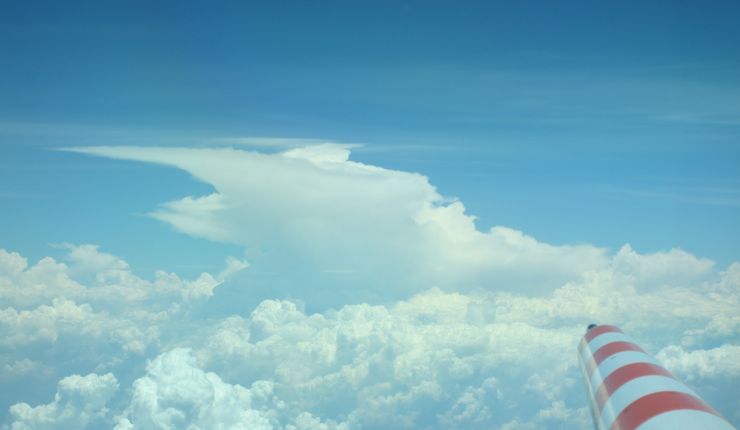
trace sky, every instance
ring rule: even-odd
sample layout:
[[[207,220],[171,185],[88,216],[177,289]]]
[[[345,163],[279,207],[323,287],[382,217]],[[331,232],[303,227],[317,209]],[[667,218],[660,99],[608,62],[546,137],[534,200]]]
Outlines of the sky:
[[[455,2],[438,0],[351,2],[5,2],[0,8],[0,380],[0,428],[260,428],[293,429],[416,428],[590,429],[591,423],[574,349],[588,322],[617,324],[739,427],[740,336],[740,12],[738,2],[628,1],[615,3],[586,1]]]

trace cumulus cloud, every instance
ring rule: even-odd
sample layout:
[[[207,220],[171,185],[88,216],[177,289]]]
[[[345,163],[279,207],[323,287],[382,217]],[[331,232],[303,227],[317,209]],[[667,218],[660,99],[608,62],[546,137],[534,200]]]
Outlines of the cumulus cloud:
[[[111,254],[100,251],[98,246],[88,244],[78,245],[64,244],[58,246],[67,251],[65,258],[67,264],[46,256],[33,266],[29,266],[27,260],[16,253],[0,249],[0,298],[4,304],[9,304],[19,308],[28,308],[35,305],[49,303],[55,298],[61,298],[92,303],[120,304],[124,303],[143,302],[150,303],[155,300],[182,300],[195,299],[212,296],[215,288],[228,278],[248,267],[248,262],[231,257],[227,258],[226,267],[221,273],[215,276],[205,272],[195,279],[189,280],[181,279],[178,275],[159,270],[155,272],[153,280],[144,279],[134,274],[126,261]]]
[[[52,387],[59,375],[93,372],[108,372],[114,369],[127,369],[136,356],[140,361],[148,352],[156,352],[160,344],[162,331],[169,333],[172,319],[177,319],[183,324],[182,318],[192,309],[183,304],[195,305],[212,296],[215,289],[228,278],[247,267],[247,263],[232,257],[227,259],[226,268],[218,275],[203,273],[194,279],[184,279],[171,272],[157,271],[152,280],[136,276],[125,260],[99,250],[95,245],[60,245],[65,252],[64,263],[47,256],[33,265],[17,253],[0,250],[0,381],[24,387],[17,392],[38,401],[45,387]],[[14,398],[11,390],[0,393],[1,418]],[[32,384],[22,385],[32,379]]]
[[[45,302],[52,298],[59,297],[76,297],[83,293],[84,287],[69,277],[67,266],[49,257],[44,258],[30,268],[27,259],[15,252],[9,252],[0,248],[0,303],[24,307]]]
[[[143,311],[136,311],[122,315],[112,315],[105,312],[97,312],[88,304],[78,304],[73,301],[60,298],[55,298],[50,305],[41,305],[35,309],[18,311],[13,308],[0,309],[0,349],[20,351],[24,349],[43,348],[50,352],[49,346],[61,344],[87,342],[100,352],[106,349],[109,360],[123,353],[143,354],[148,346],[157,342],[159,333],[155,323],[162,320],[161,316]],[[105,360],[99,355],[94,357],[102,365]]]
[[[11,307],[0,310],[0,331],[1,337],[0,346],[13,348],[30,343],[41,341],[55,342],[61,332],[69,332],[86,335],[104,328],[99,325],[99,316],[94,313],[89,305],[78,305],[72,301],[56,298],[51,305],[42,305],[35,309],[18,311]]]
[[[221,273],[204,273],[192,280],[159,270],[149,280],[136,275],[127,262],[92,245],[61,245],[62,259],[45,258],[34,264],[15,252],[0,250],[0,376],[13,390],[0,392],[0,418],[11,428],[63,427],[170,428],[380,429],[415,428],[587,429],[591,424],[574,349],[588,322],[617,323],[736,423],[740,402],[730,394],[740,381],[734,358],[740,341],[740,262],[719,270],[714,263],[679,249],[643,254],[626,245],[614,253],[588,245],[552,245],[501,225],[481,232],[461,202],[440,195],[424,175],[386,169],[350,161],[350,146],[322,144],[267,154],[231,149],[143,148],[76,148],[78,152],[175,166],[212,185],[215,192],[165,203],[151,215],[192,236],[244,245],[250,262],[230,257]],[[47,403],[59,379],[56,397]]]
[[[111,313],[61,298],[29,310],[3,309],[3,344],[0,348],[7,370],[20,375],[11,382],[23,381],[24,370],[54,365],[28,346],[43,343],[69,349],[78,346],[69,339],[85,339],[74,361],[100,367],[102,346],[114,340],[119,351],[143,341],[133,354],[108,353],[123,361],[110,367],[123,375],[123,386],[106,405],[108,413],[77,410],[58,401],[36,407],[14,406],[8,422],[32,426],[31,418],[53,422],[67,416],[103,417],[119,428],[174,428],[233,427],[291,429],[411,428],[589,428],[589,418],[574,349],[584,330],[583,323],[599,316],[620,323],[651,350],[681,377],[698,383],[709,401],[729,412],[740,405],[724,396],[717,383],[740,384],[733,357],[737,352],[737,332],[710,330],[719,320],[732,319],[738,307],[735,270],[726,270],[713,283],[643,290],[621,284],[631,278],[611,267],[564,285],[543,296],[490,291],[455,292],[434,288],[388,304],[349,304],[319,312],[308,312],[298,301],[265,300],[249,312],[206,319],[186,312],[156,320],[157,313]],[[712,331],[712,339],[727,345],[718,350],[679,346],[690,330]],[[689,300],[695,311],[688,317],[682,300]],[[98,265],[101,274],[109,271],[109,265]],[[157,328],[149,341],[147,330]],[[144,357],[152,357],[144,370]]]
[[[205,365],[218,371],[226,379],[244,384],[263,379],[274,381],[276,394],[282,399],[295,399],[288,409],[303,410],[362,428],[498,428],[588,428],[590,424],[574,351],[587,317],[574,311],[581,303],[555,302],[545,321],[536,309],[544,299],[518,296],[523,308],[513,321],[511,314],[499,310],[511,298],[503,295],[448,293],[433,289],[389,306],[349,305],[334,311],[309,314],[293,303],[284,301],[265,301],[246,318],[232,317],[196,337],[208,341],[194,351]],[[653,334],[651,320],[640,316],[645,308],[636,306],[641,297],[635,297],[621,309],[625,319],[636,318],[631,332],[648,344],[677,342],[681,336],[680,329]],[[709,366],[729,380],[739,379],[729,361],[714,360]],[[616,313],[613,308],[621,305],[607,301],[602,305],[606,314]],[[713,312],[731,313],[735,310],[718,305]],[[695,319],[694,325],[708,321],[707,315]],[[676,316],[664,315],[657,318],[666,322]],[[602,285],[601,293],[607,293],[613,285]],[[599,286],[581,286],[583,292]],[[703,306],[712,306],[709,300]]]
[[[90,374],[86,376],[74,375],[65,378],[59,381],[56,394],[52,402],[34,407],[21,402],[10,407],[11,430],[17,430],[75,428],[81,429],[87,427],[90,423],[104,419],[108,413],[107,402],[111,399],[118,389],[118,382],[112,374],[108,373],[104,375]]]
[[[158,357],[147,365],[146,375],[133,383],[133,392],[130,404],[119,419],[115,428],[119,430],[135,428],[160,429],[199,429],[203,428],[222,429],[272,429],[270,410],[278,405],[270,405],[272,408],[260,408],[259,403],[272,402],[272,383],[265,381],[255,382],[250,389],[226,383],[217,375],[211,372],[205,372],[196,365],[195,360],[187,349],[174,349]]]
[[[624,245],[613,258],[612,266],[617,271],[632,277],[633,281],[645,286],[659,287],[666,285],[693,285],[697,280],[712,274],[714,262],[703,258],[699,258],[680,249],[675,248],[668,251],[649,254],[639,254],[629,245]]]
[[[733,345],[727,344],[716,348],[705,350],[686,351],[680,346],[672,345],[661,350],[656,356],[670,370],[690,381],[703,378],[711,378],[719,376],[734,378],[740,377],[740,345]]]
[[[735,394],[740,383],[740,365],[738,359],[740,352],[740,346],[738,340],[738,331],[723,339],[728,342],[717,347],[704,349],[690,349],[677,345],[669,345],[661,349],[656,356],[675,376],[682,380],[700,395],[709,400],[713,407],[720,411],[737,427],[740,422],[740,401]]]
[[[517,418],[542,423],[550,419],[571,424],[581,406],[578,402],[558,403],[562,397],[544,398],[538,390],[521,390],[521,379],[547,366],[565,396],[571,393],[575,384],[568,382],[576,366],[572,351],[581,328],[540,329],[526,324],[496,323],[494,316],[483,320],[470,315],[474,303],[486,305],[484,298],[434,289],[392,306],[348,305],[331,312],[308,314],[293,302],[269,300],[259,305],[248,317],[233,316],[198,331],[182,342],[191,349],[176,348],[160,355],[147,365],[146,375],[135,381],[128,405],[120,417],[118,428],[201,428],[205,423],[214,428],[283,428],[287,429],[402,428],[490,428]],[[539,406],[551,412],[537,415]]]
[[[0,307],[0,358],[6,357],[1,349],[21,351],[66,342],[88,342],[101,345],[93,348],[99,352],[105,348],[107,359],[96,355],[95,360],[102,362],[117,361],[121,353],[143,354],[147,349],[159,341],[159,327],[170,318],[183,312],[182,303],[212,296],[214,289],[231,276],[248,266],[246,262],[230,257],[223,272],[215,276],[205,272],[190,281],[173,274],[158,270],[151,281],[136,276],[125,261],[115,256],[100,251],[93,245],[63,245],[68,252],[66,259],[69,264],[58,262],[47,256],[31,267],[19,254],[0,250],[0,294],[4,307]]]

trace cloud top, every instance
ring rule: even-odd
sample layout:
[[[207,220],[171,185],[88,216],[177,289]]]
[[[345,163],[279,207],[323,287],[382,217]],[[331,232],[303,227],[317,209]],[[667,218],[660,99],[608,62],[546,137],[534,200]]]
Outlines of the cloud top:
[[[713,262],[678,249],[642,255],[627,244],[615,252],[588,245],[553,245],[503,226],[481,232],[460,201],[440,195],[426,176],[354,162],[348,146],[320,144],[267,154],[234,149],[99,147],[74,149],[89,154],[170,165],[185,170],[214,188],[205,196],[186,196],[153,209],[151,215],[190,235],[245,246],[247,259],[227,257],[223,270],[187,278],[161,270],[148,277],[138,276],[126,261],[93,245],[55,245],[64,256],[31,262],[18,253],[0,249],[0,379],[12,389],[0,391],[2,429],[41,428],[233,428],[310,429],[463,428],[478,429],[591,428],[574,348],[588,322],[618,324],[733,422],[740,422],[736,389],[740,376],[734,358],[739,344],[740,262],[718,270]]]
[[[254,262],[268,267],[290,265],[313,276],[323,271],[339,269],[357,274],[353,281],[357,288],[376,289],[384,285],[390,290],[406,293],[437,286],[452,288],[478,287],[495,280],[499,288],[534,289],[553,286],[584,271],[600,269],[610,264],[606,250],[586,245],[556,246],[540,242],[522,232],[499,226],[487,231],[477,230],[474,216],[467,214],[462,202],[442,196],[424,175],[381,168],[351,161],[348,145],[321,144],[270,154],[227,148],[212,149],[131,147],[82,147],[69,150],[98,156],[163,164],[180,168],[214,187],[214,193],[203,196],[188,196],[165,204],[151,212],[151,216],[170,224],[184,233],[216,241],[236,243],[245,246]]]

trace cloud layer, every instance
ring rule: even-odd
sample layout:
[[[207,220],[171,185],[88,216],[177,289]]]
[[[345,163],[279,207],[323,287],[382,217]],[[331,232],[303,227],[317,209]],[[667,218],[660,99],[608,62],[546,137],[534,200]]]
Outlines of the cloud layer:
[[[4,308],[0,319],[2,378],[6,385],[20,387],[33,379],[46,389],[5,398],[9,428],[177,428],[273,428],[298,429],[403,428],[590,428],[574,347],[583,331],[582,322],[599,318],[620,324],[678,375],[729,417],[739,408],[737,397],[728,395],[740,381],[736,360],[738,337],[735,322],[740,301],[740,264],[734,264],[713,282],[640,291],[629,282],[641,282],[639,274],[625,274],[612,268],[585,276],[542,296],[490,291],[446,292],[436,287],[388,305],[352,304],[318,313],[308,313],[296,301],[268,300],[241,314],[206,319],[194,312],[196,302],[183,295],[163,311],[156,298],[136,302],[137,312],[101,300],[93,305],[59,297],[29,309]],[[59,276],[45,282],[48,289],[71,282],[71,278]],[[5,269],[0,279],[33,271],[34,265],[21,271]],[[128,289],[142,282],[150,289],[154,282],[134,278]],[[18,254],[4,252],[5,262],[18,261]],[[93,247],[68,247],[70,256],[80,249],[100,251]],[[95,279],[106,279],[107,265]],[[56,375],[62,376],[53,396]],[[185,283],[177,280],[165,291]]]
[[[740,407],[735,392],[740,376],[735,358],[740,344],[740,262],[718,270],[712,262],[678,249],[643,255],[627,245],[614,252],[586,245],[550,245],[503,226],[481,233],[460,202],[440,196],[425,176],[350,162],[348,147],[320,145],[270,155],[230,149],[84,148],[78,152],[173,165],[214,186],[212,195],[186,197],[157,208],[151,215],[190,235],[244,245],[249,262],[230,256],[220,274],[203,273],[191,280],[159,270],[149,280],[136,275],[127,262],[92,245],[61,245],[58,258],[46,257],[32,264],[17,253],[0,249],[0,379],[9,389],[0,393],[0,418],[7,428],[185,428],[366,429],[413,428],[588,429],[591,425],[574,349],[588,322],[617,323],[737,425]],[[267,276],[271,271],[287,275],[279,282]]]

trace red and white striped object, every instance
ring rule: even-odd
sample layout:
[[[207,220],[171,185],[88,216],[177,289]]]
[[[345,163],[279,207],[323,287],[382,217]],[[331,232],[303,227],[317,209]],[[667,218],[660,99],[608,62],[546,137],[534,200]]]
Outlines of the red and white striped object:
[[[590,406],[596,430],[673,430],[678,429],[733,430],[732,426],[694,392],[676,379],[663,367],[617,327],[608,325],[590,326],[578,347],[579,359],[591,402]]]

